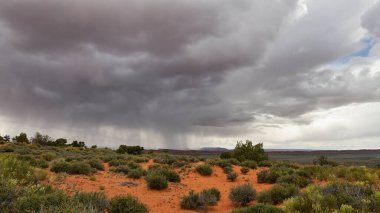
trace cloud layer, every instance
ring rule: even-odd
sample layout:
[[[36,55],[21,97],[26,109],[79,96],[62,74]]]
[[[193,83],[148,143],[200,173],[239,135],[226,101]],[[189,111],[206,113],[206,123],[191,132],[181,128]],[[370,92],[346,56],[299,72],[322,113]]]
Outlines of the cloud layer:
[[[380,98],[379,47],[376,42],[380,35],[379,17],[380,4],[373,1],[295,1],[217,0],[202,1],[184,0],[177,1],[167,0],[148,1],[144,0],[79,1],[5,0],[0,2],[0,114],[4,119],[0,127],[9,131],[20,131],[22,126],[32,132],[38,130],[84,138],[98,144],[111,146],[121,143],[139,143],[152,147],[200,147],[210,145],[230,146],[224,142],[255,135],[277,144],[281,141],[267,136],[271,130],[284,129],[290,124],[301,129],[317,120],[310,113],[348,106],[354,103],[367,103],[378,102]],[[370,39],[374,44],[367,57],[355,57],[343,64],[337,62],[341,58],[361,49],[363,45],[363,39]],[[310,138],[298,136],[290,140],[309,140]],[[335,138],[334,133],[329,132],[328,138]]]

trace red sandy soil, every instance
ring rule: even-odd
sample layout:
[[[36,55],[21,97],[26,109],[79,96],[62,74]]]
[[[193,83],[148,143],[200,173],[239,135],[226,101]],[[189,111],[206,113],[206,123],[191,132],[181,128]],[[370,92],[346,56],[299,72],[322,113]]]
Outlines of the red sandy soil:
[[[69,175],[60,183],[53,183],[54,186],[64,190],[70,194],[80,191],[100,191],[99,186],[105,186],[104,193],[110,198],[116,195],[125,194],[130,194],[137,197],[142,202],[148,206],[150,212],[154,213],[195,212],[188,210],[184,210],[180,208],[180,203],[181,197],[188,194],[189,190],[194,190],[198,192],[204,189],[215,187],[219,189],[221,193],[221,199],[217,206],[209,208],[209,212],[229,212],[236,207],[228,198],[229,191],[233,186],[247,182],[251,183],[258,192],[268,189],[273,185],[269,184],[257,184],[257,173],[265,168],[260,168],[256,170],[250,170],[248,174],[244,175],[240,172],[240,167],[234,165],[233,169],[238,175],[237,179],[233,182],[227,180],[226,175],[220,167],[214,166],[214,172],[212,176],[205,177],[198,174],[193,168],[186,172],[181,172],[181,183],[170,183],[167,189],[159,191],[149,189],[144,179],[134,179],[128,178],[124,175],[116,174],[108,172],[109,166],[105,164],[106,171],[95,173],[96,181],[91,181],[88,176],[76,175]],[[120,183],[125,181],[136,182],[138,186],[121,186]],[[141,165],[146,169],[154,162],[150,161]],[[56,174],[49,173],[52,180],[55,179]]]

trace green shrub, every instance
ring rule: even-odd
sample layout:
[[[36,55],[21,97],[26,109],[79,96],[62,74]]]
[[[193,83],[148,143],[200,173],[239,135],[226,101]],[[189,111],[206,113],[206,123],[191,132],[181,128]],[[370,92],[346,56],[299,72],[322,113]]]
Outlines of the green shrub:
[[[227,166],[223,168],[223,172],[226,174],[228,174],[232,172],[233,172],[233,168],[231,166]]]
[[[86,162],[93,168],[101,171],[105,171],[103,170],[105,169],[103,164],[102,161],[101,161],[98,159],[91,159]]]
[[[15,205],[16,212],[39,212],[42,207],[61,207],[67,204],[68,198],[64,192],[60,190],[56,190],[49,186],[36,186],[36,187],[29,189],[24,195],[20,197],[16,200]]]
[[[155,163],[164,164],[172,165],[173,163],[177,162],[177,160],[175,156],[165,154],[161,155],[163,154],[159,155],[158,155],[154,157],[154,161]]]
[[[276,207],[272,205],[267,204],[263,204],[259,203],[259,204],[254,205],[250,207],[239,208],[232,211],[231,213],[285,213],[284,211],[279,208]]]
[[[239,185],[234,187],[230,190],[229,197],[230,200],[239,205],[244,206],[255,199],[256,195],[256,191],[252,186],[252,185],[247,183],[245,184]]]
[[[228,159],[232,158],[232,153],[230,152],[224,152],[220,154],[220,158],[223,159]]]
[[[188,209],[193,210],[199,208],[200,205],[199,200],[199,194],[194,192],[195,191],[191,190],[188,195],[185,196],[181,198],[181,202],[180,204],[182,209]]]
[[[236,172],[229,172],[231,173],[227,174],[227,179],[231,181],[235,181],[237,177],[238,176]]]
[[[164,189],[168,187],[168,182],[165,176],[159,173],[151,172],[153,173],[149,173],[146,177],[146,180],[149,188],[151,189],[155,189],[160,190]]]
[[[14,203],[18,196],[19,197],[21,193],[21,191],[15,184],[9,183],[3,180],[0,180],[0,209],[4,210],[5,212],[9,211],[12,212],[13,206]]]
[[[204,165],[199,165],[196,167],[196,171],[200,174],[204,176],[210,176],[213,172],[213,170],[211,166],[207,164],[202,164]]]
[[[231,162],[228,160],[221,159],[223,160],[218,160],[216,161],[216,165],[217,165],[222,168],[229,167],[231,167]]]
[[[33,161],[32,160],[31,165],[36,167],[45,169],[49,167],[49,165],[47,161],[45,160],[39,159],[37,159]]]
[[[125,174],[127,175],[130,170],[131,169],[127,166],[117,166],[116,168],[112,169],[113,172]]]
[[[103,192],[80,192],[78,193],[77,193],[71,198],[73,203],[80,203],[84,205],[85,206],[90,206],[94,208],[98,213],[103,212],[107,209],[109,202],[106,196]]]
[[[248,173],[250,169],[247,167],[243,167],[239,170],[244,174],[247,174]]]
[[[69,174],[82,174],[87,175],[93,172],[93,170],[89,164],[82,162],[76,162],[70,163],[62,161],[58,162],[54,162],[50,170],[56,173],[65,172]]]
[[[250,160],[245,160],[247,161],[243,161],[241,164],[241,166],[250,168],[251,169],[255,169],[257,168],[257,164],[256,161]]]
[[[261,167],[268,167],[272,166],[272,163],[270,161],[266,160],[258,162],[258,166]]]
[[[21,161],[13,157],[4,157],[0,156],[0,179],[8,180],[12,179],[18,183],[16,184],[22,185],[31,183],[35,181],[34,177],[33,176],[34,170],[30,165],[29,163],[25,161]]]
[[[286,199],[296,195],[298,194],[298,189],[296,186],[287,184],[288,185],[285,185],[275,184],[272,188],[266,191],[259,193],[257,200],[261,203],[278,204],[282,202]]]
[[[195,193],[192,189],[187,196],[182,197],[181,202],[181,208],[185,209],[189,209],[193,210],[198,209],[206,209],[210,206],[213,206],[217,204],[220,199],[220,192],[219,190],[215,188],[210,188],[212,189],[207,189],[203,190],[199,193]]]
[[[257,175],[257,182],[260,183],[264,183],[268,182],[270,175],[270,174],[269,170],[264,170],[260,171]]]
[[[147,213],[148,209],[143,203],[139,202],[137,198],[130,195],[126,196],[117,196],[111,199],[110,204],[110,206],[108,210],[108,213]]]
[[[163,166],[157,165],[153,165],[149,167],[148,172],[148,173],[152,173],[152,172],[160,174],[166,177],[166,178],[169,182],[173,182],[177,183],[181,181],[181,179],[179,175],[174,171],[169,169],[169,168]]]
[[[50,152],[43,154],[42,153],[41,158],[47,161],[51,161],[57,156],[53,153]]]
[[[258,144],[254,145],[253,145],[251,141],[247,140],[244,144],[242,141],[237,143],[233,152],[232,156],[242,162],[246,160],[253,160],[257,162],[268,160],[268,156],[264,151],[262,142]]]
[[[143,169],[139,168],[137,169],[131,169],[128,173],[128,177],[131,178],[137,179],[145,175],[146,173]]]
[[[215,188],[210,188],[212,189],[206,189],[201,191],[199,195],[199,199],[200,207],[206,209],[209,207],[207,206],[213,206],[217,205],[217,204],[220,200],[220,192],[219,190]]]

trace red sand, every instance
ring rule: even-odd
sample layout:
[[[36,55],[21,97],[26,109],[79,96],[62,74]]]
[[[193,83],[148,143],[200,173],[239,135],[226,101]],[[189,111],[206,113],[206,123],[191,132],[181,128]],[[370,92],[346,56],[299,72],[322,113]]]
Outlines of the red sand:
[[[79,191],[100,191],[99,186],[105,186],[104,190],[108,197],[112,197],[121,194],[130,194],[137,197],[142,202],[148,206],[151,213],[193,212],[195,211],[184,210],[180,208],[180,203],[181,197],[187,194],[191,190],[200,191],[208,188],[215,187],[219,189],[221,193],[221,199],[217,206],[209,208],[209,212],[229,212],[236,207],[228,198],[229,191],[233,186],[247,182],[251,183],[258,192],[271,188],[271,184],[257,184],[257,173],[264,169],[251,170],[245,175],[241,174],[240,167],[234,166],[234,171],[238,173],[238,178],[233,182],[228,181],[223,171],[220,167],[214,166],[214,172],[212,176],[206,177],[199,175],[193,168],[185,172],[180,173],[181,177],[181,183],[170,183],[168,188],[162,191],[152,190],[148,188],[143,178],[137,180],[128,178],[124,175],[116,174],[108,172],[109,165],[105,164],[106,171],[95,173],[96,181],[91,181],[88,176],[76,175],[68,175],[62,183],[52,183],[57,187],[64,190],[70,194]],[[138,183],[138,186],[121,186],[119,183],[129,181]],[[153,162],[150,161],[141,165],[146,169]],[[53,179],[56,174],[50,173]]]

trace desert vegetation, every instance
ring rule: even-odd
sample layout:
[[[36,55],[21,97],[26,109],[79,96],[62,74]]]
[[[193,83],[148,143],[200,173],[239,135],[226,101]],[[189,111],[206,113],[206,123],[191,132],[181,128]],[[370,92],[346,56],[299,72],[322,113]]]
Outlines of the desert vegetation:
[[[122,145],[117,149],[89,147],[82,141],[74,141],[70,143],[64,138],[55,139],[39,133],[30,138],[24,133],[11,137],[7,135],[0,136],[0,207],[3,212],[47,212],[116,212],[209,211],[242,213],[243,212],[380,212],[380,196],[379,181],[380,169],[375,166],[360,166],[339,164],[323,156],[317,157],[307,164],[294,163],[290,161],[270,161],[261,144],[253,145],[250,141],[238,142],[234,150],[215,156],[178,155],[163,152],[147,151],[143,147]]]

